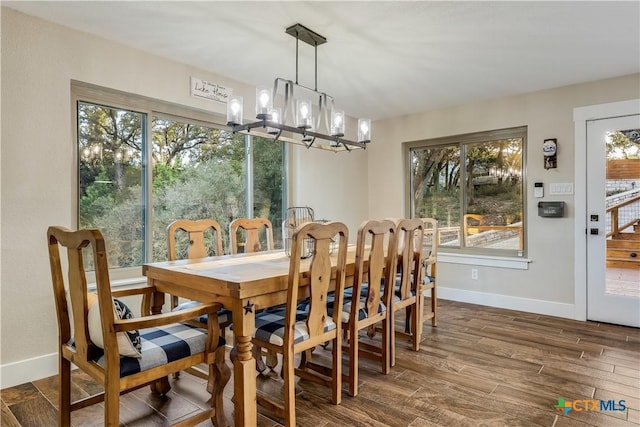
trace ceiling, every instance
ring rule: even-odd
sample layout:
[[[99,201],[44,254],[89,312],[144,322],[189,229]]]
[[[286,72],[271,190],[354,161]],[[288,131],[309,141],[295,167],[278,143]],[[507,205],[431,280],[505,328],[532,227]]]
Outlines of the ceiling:
[[[252,85],[271,85],[275,77],[295,80],[295,38],[285,33],[287,26],[300,23],[327,38],[327,43],[318,47],[317,89],[333,96],[338,107],[355,117],[386,118],[578,83],[640,72],[640,2],[475,1],[401,1],[274,2],[270,1],[122,1],[70,1],[18,2],[2,1],[2,5],[79,30],[242,81]],[[299,83],[314,87],[314,48],[301,42]]]

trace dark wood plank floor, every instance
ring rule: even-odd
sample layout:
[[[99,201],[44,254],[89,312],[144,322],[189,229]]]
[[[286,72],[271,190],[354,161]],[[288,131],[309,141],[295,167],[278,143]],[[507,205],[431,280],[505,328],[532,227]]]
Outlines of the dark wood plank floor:
[[[412,352],[404,342],[398,342],[397,365],[388,376],[379,375],[377,366],[367,361],[362,362],[360,395],[353,398],[344,393],[341,406],[330,405],[328,389],[305,381],[299,383],[304,392],[296,401],[299,426],[315,427],[352,426],[587,426],[640,426],[640,329],[590,322],[583,322],[440,300],[439,326],[433,329],[427,321],[420,352]],[[153,396],[144,388],[123,396],[121,404],[121,422],[128,426],[164,425],[181,419],[204,405],[208,397],[203,380],[183,373],[178,380],[171,380],[172,389],[166,397]],[[56,424],[56,376],[1,390],[2,405],[1,426],[52,426]],[[625,411],[570,411],[565,416],[554,408],[560,397],[569,402],[583,399],[625,401]],[[72,419],[74,426],[102,426],[102,405],[75,412]],[[76,397],[94,394],[99,388],[87,375],[74,371],[73,392]],[[262,411],[259,416],[259,426],[278,426],[282,423]],[[232,381],[225,390],[227,415],[232,423]],[[327,356],[320,350],[313,354],[320,358]]]

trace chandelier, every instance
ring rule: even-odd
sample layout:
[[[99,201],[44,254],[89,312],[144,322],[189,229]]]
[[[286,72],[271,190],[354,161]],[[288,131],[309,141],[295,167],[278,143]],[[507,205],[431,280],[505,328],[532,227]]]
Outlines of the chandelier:
[[[296,38],[296,82],[278,77],[274,81],[273,88],[260,86],[256,88],[256,121],[243,124],[243,101],[241,96],[230,96],[227,105],[227,124],[233,132],[249,132],[253,129],[262,129],[275,140],[283,140],[302,144],[308,147],[322,148],[334,151],[349,151],[353,148],[365,149],[370,140],[372,122],[368,119],[358,119],[357,140],[345,139],[345,112],[334,107],[334,97],[317,90],[317,47],[327,42],[326,38],[300,24],[296,24],[286,28],[286,33]],[[314,89],[298,84],[298,54],[299,40],[315,47],[315,84]]]

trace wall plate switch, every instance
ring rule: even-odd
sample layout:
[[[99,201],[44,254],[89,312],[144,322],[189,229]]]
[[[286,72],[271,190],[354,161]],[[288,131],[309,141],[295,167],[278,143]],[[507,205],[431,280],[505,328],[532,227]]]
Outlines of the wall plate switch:
[[[574,191],[573,183],[551,183],[549,189],[549,193],[552,195],[573,195]]]
[[[535,182],[537,183],[534,183],[534,196],[537,198],[541,198],[544,196],[544,192],[543,183],[539,182]]]

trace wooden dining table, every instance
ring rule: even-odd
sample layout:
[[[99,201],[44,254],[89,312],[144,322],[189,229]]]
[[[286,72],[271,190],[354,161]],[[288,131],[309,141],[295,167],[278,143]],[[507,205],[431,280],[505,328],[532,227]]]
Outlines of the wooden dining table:
[[[233,361],[234,383],[234,418],[236,426],[255,426],[257,422],[256,387],[256,362],[252,355],[251,337],[255,330],[255,311],[286,303],[290,259],[283,250],[255,253],[217,256],[199,259],[150,263],[143,265],[143,274],[147,277],[149,285],[155,286],[158,292],[153,298],[152,311],[159,312],[164,302],[164,293],[204,302],[219,302],[232,311],[233,321],[233,330],[237,355]],[[355,245],[349,245],[346,268],[346,286],[352,286],[355,266]],[[301,297],[308,293],[304,289],[310,263],[309,259],[301,261]],[[337,264],[337,258],[334,253],[332,260],[334,271]]]

